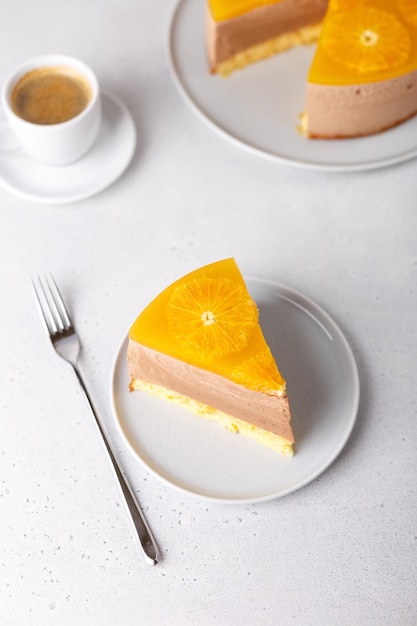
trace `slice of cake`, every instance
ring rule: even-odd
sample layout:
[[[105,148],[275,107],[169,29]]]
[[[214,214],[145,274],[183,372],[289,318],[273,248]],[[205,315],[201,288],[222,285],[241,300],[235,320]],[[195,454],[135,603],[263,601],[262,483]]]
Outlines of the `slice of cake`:
[[[217,422],[235,433],[239,432],[287,456],[292,456],[294,438],[290,422],[291,417],[285,382],[264,337],[258,321],[258,310],[247,289],[239,269],[233,259],[226,259],[196,270],[173,283],[151,302],[138,317],[130,329],[127,355],[131,390],[145,391],[156,396],[164,398],[201,416]]]
[[[417,0],[324,0],[207,0],[206,38],[210,69],[222,75],[298,44],[319,41],[307,78],[305,110],[302,119],[301,130],[307,137],[329,139],[365,136],[386,130],[412,117],[417,111]],[[285,84],[281,89],[285,95]]]

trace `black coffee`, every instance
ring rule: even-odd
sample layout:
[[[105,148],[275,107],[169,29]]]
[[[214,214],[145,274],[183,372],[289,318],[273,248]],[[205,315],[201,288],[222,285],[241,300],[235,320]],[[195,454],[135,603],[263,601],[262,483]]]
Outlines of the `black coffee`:
[[[26,74],[18,81],[13,90],[11,100],[13,110],[18,116],[27,121],[36,124],[48,125],[57,124],[67,121],[77,116],[87,107],[92,95],[91,88],[86,78],[70,68],[58,66],[34,69]]]

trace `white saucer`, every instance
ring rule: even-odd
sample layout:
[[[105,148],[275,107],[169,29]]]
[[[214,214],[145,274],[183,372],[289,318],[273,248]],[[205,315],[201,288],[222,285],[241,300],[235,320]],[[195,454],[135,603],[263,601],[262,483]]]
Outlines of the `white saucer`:
[[[312,46],[299,47],[236,72],[225,79],[209,74],[204,32],[206,0],[180,0],[173,14],[170,26],[168,48],[170,68],[175,84],[189,106],[200,119],[225,139],[253,153],[281,163],[309,169],[321,170],[352,171],[378,168],[408,160],[417,156],[417,116],[402,124],[383,133],[368,137],[343,140],[308,140],[297,131],[297,115],[303,111],[305,95],[305,82],[314,51]]]
[[[116,421],[128,446],[147,469],[168,485],[199,498],[221,503],[236,504],[259,502],[290,494],[318,477],[338,456],[349,437],[356,419],[359,399],[359,382],[356,364],[351,350],[342,332],[328,314],[307,297],[285,286],[258,279],[247,279],[247,285],[260,310],[260,321],[266,338],[286,379],[293,416],[292,422],[296,440],[294,457],[287,458],[248,439],[230,432],[217,424],[197,417],[165,401],[140,392],[130,393],[126,354],[127,342],[125,337],[116,355],[112,374],[111,399]]]
[[[21,152],[0,155],[0,185],[8,191],[30,201],[46,204],[65,204],[85,199],[102,191],[118,179],[128,166],[133,156],[136,144],[136,129],[130,113],[126,107],[116,96],[104,91],[102,95],[102,122],[97,141],[87,155],[77,162],[64,167],[53,167],[42,164]]]

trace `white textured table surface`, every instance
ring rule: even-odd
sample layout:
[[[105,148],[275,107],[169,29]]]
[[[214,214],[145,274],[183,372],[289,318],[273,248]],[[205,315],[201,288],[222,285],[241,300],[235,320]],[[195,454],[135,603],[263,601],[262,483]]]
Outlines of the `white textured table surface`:
[[[103,86],[120,97],[133,113],[138,133],[138,149],[127,173],[105,192],[82,202],[60,207],[30,203],[0,190],[0,623],[7,626],[60,624],[255,625],[413,625],[417,624],[416,421],[417,322],[417,161],[369,173],[331,174],[290,169],[247,154],[213,134],[185,107],[168,74],[165,41],[172,1],[132,1],[2,1],[0,80],[26,57],[52,51],[76,55],[92,65]],[[244,273],[275,280],[302,291],[326,309],[345,331],[357,359],[361,383],[361,399],[357,425],[343,453],[319,479],[288,497],[258,505],[232,506],[207,503],[173,490],[146,472],[121,441],[110,410],[109,391],[112,361],[123,334],[143,306],[168,283],[197,266],[234,255]],[[153,568],[145,563],[134,541],[117,488],[91,420],[69,368],[51,351],[35,307],[29,277],[52,269],[72,308],[84,345],[81,366],[118,457],[140,499],[161,550],[161,563]]]

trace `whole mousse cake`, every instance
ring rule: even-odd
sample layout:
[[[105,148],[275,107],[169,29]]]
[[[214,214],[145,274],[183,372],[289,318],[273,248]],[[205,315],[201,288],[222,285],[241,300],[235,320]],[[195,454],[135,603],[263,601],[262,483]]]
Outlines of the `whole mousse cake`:
[[[312,63],[306,78],[306,101],[300,129],[307,137],[328,139],[364,136],[380,132],[407,120],[417,113],[417,2],[412,0],[302,0],[207,0],[206,38],[210,69],[214,73],[225,75],[249,64],[300,44],[318,42]]]
[[[139,316],[130,329],[127,355],[131,391],[143,391],[167,400],[200,416],[217,422],[235,433],[240,433],[287,456],[292,456],[294,439],[285,381],[279,371],[274,358],[266,342],[258,321],[258,310],[233,259],[226,259],[198,269],[171,284],[150,303]]]

